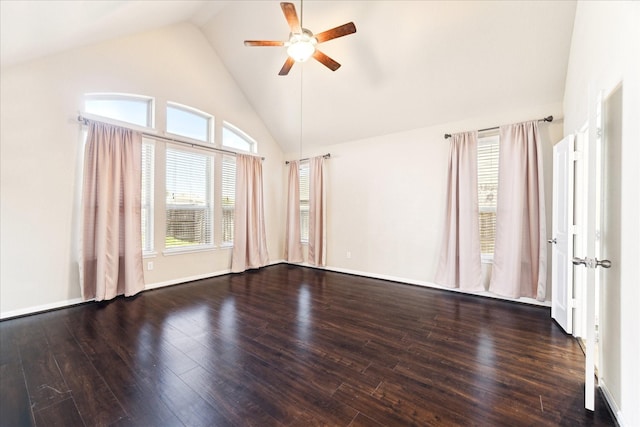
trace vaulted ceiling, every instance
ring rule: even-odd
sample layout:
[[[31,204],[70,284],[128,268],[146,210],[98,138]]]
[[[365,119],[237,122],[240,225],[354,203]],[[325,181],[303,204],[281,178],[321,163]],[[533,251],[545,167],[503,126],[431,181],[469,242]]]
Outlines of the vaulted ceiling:
[[[403,1],[395,0],[351,1],[303,0],[302,26],[316,33],[353,21],[358,29],[355,34],[325,42],[318,47],[342,65],[335,73],[314,60],[294,65],[288,76],[277,75],[287,55],[284,47],[244,47],[244,39],[288,40],[289,30],[278,0],[239,1],[17,1],[1,0],[0,44],[3,67],[45,55],[187,20],[200,28],[276,140],[286,152],[296,152],[302,142],[306,147],[333,144],[533,106],[552,105],[562,101],[576,3],[572,1]],[[300,16],[301,4],[293,1]]]

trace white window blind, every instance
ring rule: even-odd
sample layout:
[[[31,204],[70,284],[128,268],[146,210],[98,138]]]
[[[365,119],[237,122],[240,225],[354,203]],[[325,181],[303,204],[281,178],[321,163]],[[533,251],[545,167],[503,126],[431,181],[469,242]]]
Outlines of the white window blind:
[[[213,217],[212,210],[213,160],[212,155],[175,148],[167,148],[166,157],[166,232],[165,245],[166,249],[181,248],[191,248],[195,246],[213,245],[212,221]]]
[[[143,253],[153,252],[154,248],[154,238],[153,234],[154,226],[153,208],[154,204],[154,163],[155,147],[153,141],[147,139],[143,139],[142,150],[142,175],[141,198],[141,218],[142,240],[142,247]]]
[[[232,156],[223,156],[222,161],[222,245],[228,245],[233,243],[234,229],[235,197],[236,165],[236,159]]]
[[[301,242],[307,243],[309,239],[309,198],[310,200],[309,191],[309,163],[300,163],[299,176],[300,206],[300,228]]]
[[[496,223],[496,212],[498,192],[498,175],[499,145],[499,136],[493,136],[479,139],[478,144],[478,189],[479,211],[481,254],[485,257],[492,257],[494,250],[495,235]]]

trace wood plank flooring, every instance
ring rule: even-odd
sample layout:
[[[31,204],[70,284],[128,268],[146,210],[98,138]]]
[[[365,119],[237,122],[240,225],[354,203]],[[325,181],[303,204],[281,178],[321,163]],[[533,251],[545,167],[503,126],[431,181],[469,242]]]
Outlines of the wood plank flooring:
[[[599,393],[594,414],[583,409],[583,354],[578,344],[550,320],[549,309],[283,264],[241,274],[224,276],[146,292],[132,298],[120,298],[108,303],[92,303],[0,322],[0,426],[308,426],[315,425],[344,426],[538,426],[615,425]]]

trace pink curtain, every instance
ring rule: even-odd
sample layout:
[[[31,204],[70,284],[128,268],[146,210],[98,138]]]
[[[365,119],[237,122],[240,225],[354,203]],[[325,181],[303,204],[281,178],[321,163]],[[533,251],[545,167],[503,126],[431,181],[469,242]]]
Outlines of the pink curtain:
[[[299,169],[300,165],[299,161],[289,161],[288,187],[287,210],[286,220],[285,239],[285,260],[289,262],[303,262],[303,257],[300,230],[300,208]]]
[[[82,261],[83,298],[87,300],[93,298],[97,301],[112,299],[118,295],[132,296],[145,288],[142,262],[141,233],[141,161],[142,139],[140,133],[98,122],[90,122],[85,153],[84,177],[82,206],[84,223]]]
[[[263,267],[268,263],[263,198],[262,161],[259,157],[246,155],[236,155],[236,194],[234,224],[234,245],[232,255],[232,272],[240,272],[250,269]]]
[[[496,220],[496,237],[490,290],[495,293],[513,298],[526,297],[544,300],[546,295],[546,232],[542,154],[537,122],[535,121],[500,127],[499,183]]]
[[[479,230],[479,216],[477,182],[477,131],[455,134],[451,137],[447,183],[448,189],[445,217],[444,232],[436,275],[435,282],[445,286],[458,288],[469,291],[484,291],[481,281],[481,256]]]
[[[310,265],[321,266],[326,266],[326,194],[324,164],[324,156],[319,156],[309,159],[309,231],[308,258]]]

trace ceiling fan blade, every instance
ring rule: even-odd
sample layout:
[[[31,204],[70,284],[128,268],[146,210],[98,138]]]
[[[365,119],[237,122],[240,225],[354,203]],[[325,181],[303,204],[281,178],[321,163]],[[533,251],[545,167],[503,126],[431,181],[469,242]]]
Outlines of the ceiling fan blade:
[[[348,35],[356,32],[356,28],[353,22],[348,23],[315,35],[318,43],[320,43],[340,37]]]
[[[284,64],[279,73],[279,75],[283,76],[287,75],[295,62],[294,58],[288,57],[287,58]]]
[[[288,23],[292,33],[298,34],[302,32],[299,20],[296,11],[294,3],[281,2],[280,4],[286,19]]]
[[[244,43],[245,46],[284,46],[285,42],[281,41],[276,41],[254,40],[245,40]]]
[[[318,50],[316,50],[313,55],[314,58],[333,71],[336,71],[342,65],[337,62]]]

